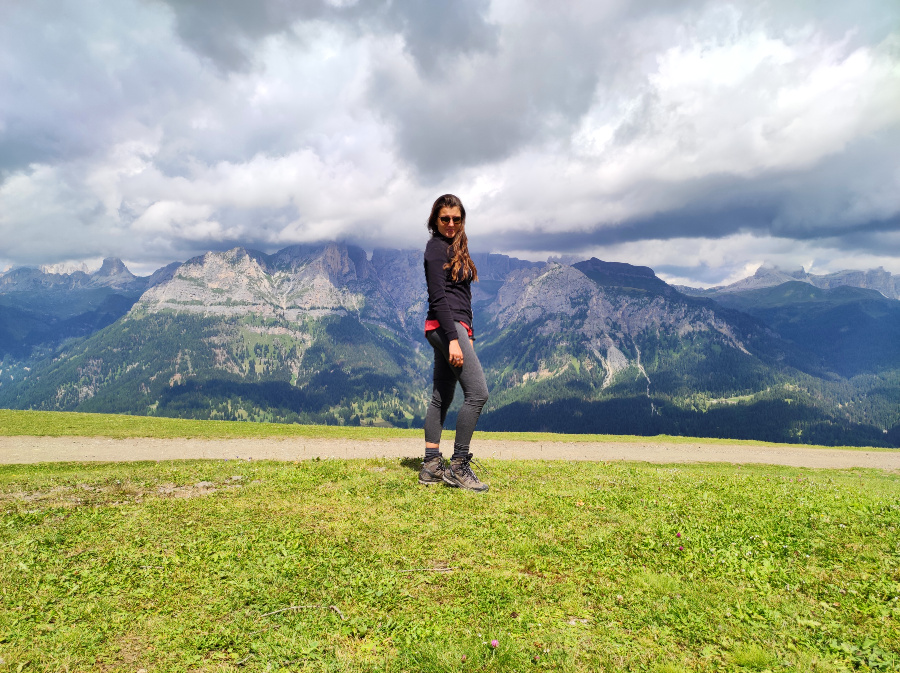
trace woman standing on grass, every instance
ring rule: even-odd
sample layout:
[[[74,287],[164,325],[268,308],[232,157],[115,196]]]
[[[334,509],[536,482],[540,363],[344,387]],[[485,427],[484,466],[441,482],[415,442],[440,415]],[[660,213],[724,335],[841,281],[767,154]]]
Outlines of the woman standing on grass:
[[[425,324],[425,336],[434,349],[433,396],[425,417],[425,457],[418,481],[422,485],[443,484],[480,492],[488,491],[488,485],[480,481],[469,466],[472,458],[469,446],[479,416],[488,396],[486,383],[482,368],[474,350],[473,320],[470,283],[478,278],[476,268],[469,255],[465,230],[465,210],[459,198],[447,193],[434,202],[427,224],[431,237],[425,248],[424,265],[428,292],[429,308]],[[449,464],[444,463],[439,447],[444,421],[454,395],[457,380],[463,389],[464,401],[457,418],[454,451]]]

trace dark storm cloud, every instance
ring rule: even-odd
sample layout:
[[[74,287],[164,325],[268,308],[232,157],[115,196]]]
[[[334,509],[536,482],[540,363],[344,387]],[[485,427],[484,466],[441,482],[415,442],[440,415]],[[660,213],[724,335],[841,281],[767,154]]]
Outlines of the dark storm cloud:
[[[687,207],[615,224],[599,224],[596,228],[580,231],[544,231],[539,229],[496,234],[491,237],[490,243],[506,249],[541,251],[551,250],[568,253],[594,248],[650,239],[655,240],[666,240],[676,238],[723,238],[740,232],[766,232],[778,210],[774,205],[754,204],[741,207],[735,206],[718,210],[706,208]]]
[[[688,197],[686,205],[618,222],[596,221],[593,227],[561,231],[558,226],[527,228],[492,234],[491,244],[521,250],[570,252],[643,240],[669,240],[678,238],[721,239],[740,234],[819,242],[830,247],[882,253],[888,252],[880,233],[900,232],[900,215],[893,203],[897,176],[895,147],[900,146],[899,130],[877,138],[863,138],[842,152],[801,173],[792,171],[770,172],[751,178],[728,175],[715,175],[677,185],[677,189]],[[650,194],[672,190],[673,184],[649,182],[640,186],[639,193]],[[853,214],[861,203],[867,207],[857,217]],[[895,243],[889,253],[895,255]]]
[[[884,252],[883,243],[875,234],[900,231],[900,216],[894,216],[886,219],[836,225],[827,230],[813,230],[806,228],[796,231],[789,231],[784,227],[773,227],[772,223],[780,212],[776,204],[755,204],[718,210],[707,208],[683,208],[613,225],[602,225],[586,231],[521,231],[491,235],[490,241],[478,241],[478,244],[523,251],[555,251],[572,253],[583,250],[645,240],[667,240],[679,238],[721,239],[744,233],[803,241],[820,241],[849,249]]]
[[[90,105],[80,101],[69,116],[61,115],[55,100],[56,93],[67,89],[73,80],[93,89],[100,102],[109,105],[115,96],[98,75],[88,75],[79,66],[85,45],[78,35],[43,25],[43,17],[10,6],[0,17],[0,42],[5,53],[0,61],[0,179],[11,172],[35,162],[47,162],[81,154],[89,150],[93,141],[92,129],[85,122]],[[10,15],[21,20],[20,26],[9,22]],[[40,50],[35,49],[35,42],[40,43]],[[64,16],[67,10],[63,9],[59,12]]]
[[[33,133],[34,129],[29,126],[24,120],[15,119],[10,121],[0,139],[0,181],[13,170],[23,168],[34,162],[45,162],[53,160],[63,154],[71,154],[75,147],[64,138],[57,136],[46,136]]]
[[[374,73],[370,87],[370,100],[394,129],[400,154],[422,175],[432,179],[444,178],[460,168],[501,160],[536,142],[562,136],[569,132],[592,102],[599,72],[583,39],[564,39],[562,35],[544,34],[527,38],[516,52],[500,58],[474,58],[454,72],[449,70],[431,77],[413,79],[400,68],[382,67]]]
[[[403,36],[406,47],[418,66],[426,73],[440,76],[457,65],[455,60],[459,55],[491,51],[495,48],[499,32],[497,27],[487,22],[486,15],[489,9],[489,0],[461,0],[449,2],[423,2],[419,0],[391,0],[382,11],[376,11],[364,17],[388,32],[395,32]]]
[[[683,37],[671,28],[680,21],[701,23],[700,14],[714,5],[706,0],[691,0],[677,3],[647,0],[640,2],[579,4],[556,6],[550,11],[543,2],[525,2],[505,30],[504,50],[486,49],[482,43],[466,49],[468,40],[457,37],[460,58],[447,60],[449,66],[412,74],[389,62],[375,69],[370,86],[370,102],[392,126],[400,153],[425,180],[436,181],[452,175],[457,169],[505,159],[535,144],[556,143],[564,150],[574,129],[597,98],[612,105],[624,93],[641,101],[616,131],[615,142],[625,145],[652,128],[655,100],[652,92],[641,91],[641,81],[656,67],[660,49],[677,45]],[[851,20],[845,2],[817,3],[816,10],[823,29],[838,38],[865,44],[882,39],[900,23],[900,10],[879,0]],[[427,32],[412,31],[419,41],[410,44],[410,33],[405,34],[409,50],[421,66],[429,53],[437,64],[444,55],[438,48],[447,41],[436,42]],[[789,19],[776,14],[759,20],[777,32],[796,30],[810,8],[785,11],[799,18]],[[421,7],[421,15],[426,18],[431,6],[413,1],[411,5]],[[726,18],[721,19],[721,31],[734,30]],[[760,11],[752,2],[745,8],[749,16]]]
[[[184,43],[213,62],[224,71],[249,69],[254,65],[253,58],[257,43],[266,36],[288,33],[295,21],[329,17],[335,12],[328,4],[319,0],[296,0],[292,2],[273,0],[264,0],[257,2],[246,2],[242,0],[157,0],[168,5],[174,13],[177,33]]]
[[[376,67],[369,85],[371,103],[393,127],[402,156],[429,179],[446,175],[458,168],[503,158],[538,138],[570,130],[591,101],[599,73],[596,61],[597,41],[594,31],[568,16],[547,20],[554,25],[525,25],[507,57],[495,58],[499,29],[486,20],[490,2],[478,0],[432,3],[413,0],[361,3],[339,8],[320,1],[288,3],[270,1],[260,3],[165,0],[175,14],[178,34],[186,45],[214,61],[224,71],[249,69],[257,42],[273,34],[299,39],[292,30],[295,21],[320,20],[361,34],[400,35],[416,70],[409,74],[392,62]],[[486,55],[482,63],[460,62]],[[466,76],[467,67],[477,69]]]
[[[487,0],[455,0],[451,2],[424,2],[420,0],[385,0],[344,5],[316,0],[265,0],[254,2],[239,0],[157,0],[170,6],[176,18],[177,32],[186,45],[209,58],[225,71],[249,69],[254,66],[254,53],[260,40],[273,35],[291,35],[295,22],[320,20],[327,23],[340,24],[361,32],[368,30],[402,35],[409,53],[424,72],[434,72],[449,64],[457,54],[490,48],[496,40],[497,31],[484,20],[489,4]]]
[[[884,256],[895,257],[900,257],[900,215],[883,221],[873,223],[868,227],[857,228],[845,234],[825,242],[830,243],[837,249],[861,253],[876,253]]]
[[[304,39],[294,28],[310,21],[339,27],[356,35],[395,35],[402,36],[404,51],[411,57],[419,80],[426,89],[411,90],[386,69],[376,69],[370,84],[370,101],[394,127],[401,152],[426,177],[507,155],[514,148],[530,140],[541,124],[542,108],[574,108],[572,114],[584,109],[595,84],[594,75],[572,62],[565,77],[543,76],[535,87],[530,84],[537,71],[528,60],[539,61],[539,57],[525,58],[512,74],[515,79],[498,91],[497,80],[483,83],[483,91],[450,87],[460,58],[495,51],[499,30],[487,21],[489,0],[462,0],[434,3],[417,0],[389,0],[342,5],[315,0],[291,3],[272,0],[249,4],[240,0],[162,0],[173,10],[178,34],[185,45],[214,62],[221,71],[247,71],[259,65],[253,60],[260,41],[275,34],[300,43]],[[277,128],[259,132],[250,145],[260,151],[274,151],[285,130]],[[452,161],[441,161],[438,169],[433,159],[448,147],[453,147]]]
[[[302,41],[293,30],[298,22],[320,21],[360,35],[368,32],[403,35],[405,46],[423,72],[434,73],[440,64],[451,65],[459,54],[492,48],[497,31],[484,20],[485,0],[466,0],[452,3],[390,2],[364,3],[343,8],[317,0],[294,2],[267,1],[250,3],[233,0],[153,0],[142,5],[123,2],[111,16],[100,7],[59,5],[50,14],[37,7],[12,6],[5,26],[0,25],[3,54],[0,71],[0,178],[33,163],[64,161],[95,152],[114,139],[123,124],[165,124],[181,138],[159,157],[173,174],[184,172],[178,166],[191,158],[186,149],[207,161],[240,160],[260,151],[284,153],[286,142],[296,142],[282,125],[264,125],[236,135],[231,128],[220,134],[195,130],[166,112],[190,100],[216,97],[201,68],[159,38],[164,20],[149,28],[147,9],[166,6],[171,10],[177,35],[185,46],[215,64],[221,73],[248,71],[261,66],[256,57],[262,39],[280,34],[295,42]],[[194,147],[184,147],[188,138]]]
[[[34,163],[57,164],[100,153],[123,135],[134,137],[141,127],[154,124],[187,95],[202,96],[208,91],[196,64],[181,57],[170,45],[155,38],[154,32],[162,30],[161,21],[142,26],[148,17],[132,4],[123,1],[113,16],[102,7],[89,4],[75,6],[60,3],[52,8],[15,2],[7,8],[6,21],[0,19],[0,180]],[[133,25],[141,25],[142,38],[127,33]]]

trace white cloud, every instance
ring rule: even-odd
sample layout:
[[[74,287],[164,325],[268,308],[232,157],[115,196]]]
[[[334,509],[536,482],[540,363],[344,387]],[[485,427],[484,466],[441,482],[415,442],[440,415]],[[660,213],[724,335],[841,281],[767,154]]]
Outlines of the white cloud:
[[[886,45],[842,54],[843,42],[824,46],[817,35],[800,35],[801,41],[791,45],[754,31],[722,45],[698,43],[670,48],[659,56],[659,69],[648,77],[646,89],[638,96],[610,103],[610,93],[598,87],[592,107],[571,139],[575,157],[561,156],[553,146],[547,151],[527,151],[498,168],[507,183],[520,185],[516,191],[539,211],[534,220],[544,227],[564,229],[600,223],[614,224],[629,218],[683,206],[698,198],[692,183],[725,173],[750,179],[772,171],[795,173],[845,149],[850,142],[900,125],[900,68]],[[875,212],[855,212],[856,219],[896,213],[900,208],[893,202]]]
[[[38,164],[26,173],[17,173],[0,185],[0,238],[3,242],[3,253],[20,264],[34,264],[96,256],[99,250],[106,250],[116,245],[111,237],[116,225],[106,217],[99,203],[84,196],[76,178],[64,168]]]
[[[471,239],[483,249],[495,241],[526,256],[572,253],[573,239],[588,241],[581,247],[635,256],[620,261],[699,269],[724,277],[766,260],[812,259],[819,265],[894,261],[876,234],[900,214],[900,169],[890,148],[900,139],[900,39],[890,5],[863,2],[852,14],[826,2],[816,13],[754,3],[679,3],[571,2],[550,11],[544,3],[527,0],[462,3],[451,18],[459,39],[428,53],[433,9],[394,3],[386,15],[348,1],[275,12],[276,22],[223,5],[212,24],[204,23],[203,7],[128,2],[80,11],[73,5],[50,17],[38,5],[18,5],[0,31],[0,226],[4,257],[16,263],[52,262],[116,254],[138,265],[187,257],[206,248],[242,241],[265,248],[324,238],[352,238],[368,246],[420,245],[428,206],[446,190],[461,195],[470,213]],[[728,214],[748,207],[761,213],[739,222]],[[597,249],[597,239],[616,244]]]

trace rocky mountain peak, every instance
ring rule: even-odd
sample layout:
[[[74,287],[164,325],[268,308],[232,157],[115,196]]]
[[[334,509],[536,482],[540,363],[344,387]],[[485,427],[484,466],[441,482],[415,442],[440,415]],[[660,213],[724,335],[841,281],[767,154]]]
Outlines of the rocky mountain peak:
[[[390,325],[402,331],[413,329],[418,333],[427,308],[427,295],[422,264],[422,250],[375,249],[370,259],[362,248],[341,241],[289,246],[270,255],[238,248],[223,252],[210,252],[160,274],[155,284],[142,297],[135,310],[153,312],[170,310],[236,316],[252,313],[301,322],[307,318],[333,313],[354,313],[364,319],[383,325]],[[498,255],[482,255],[476,258],[480,275],[486,282],[477,284],[492,300],[500,286],[511,274],[542,270],[546,265]],[[582,278],[583,274],[565,267]]]
[[[775,286],[780,284],[799,280],[808,282],[807,275],[802,269],[792,272],[786,272],[773,265],[763,264],[756,271],[753,276],[748,277],[729,285],[710,289],[714,292],[738,292]]]
[[[45,274],[68,275],[76,273],[81,273],[89,276],[92,272],[86,261],[80,262],[68,262],[40,265],[39,270]]]
[[[270,270],[279,270],[294,273],[310,265],[319,272],[325,275],[333,282],[338,284],[355,280],[363,280],[369,277],[371,269],[366,253],[362,248],[341,242],[327,242],[315,244],[300,244],[289,246],[268,257]]]
[[[607,262],[593,257],[587,260],[573,264],[574,267],[581,270],[588,269],[596,271],[601,271],[611,276],[652,278],[656,278],[656,274],[650,267],[642,266],[637,266],[626,263],[616,262]]]
[[[132,279],[137,278],[127,268],[123,262],[117,258],[105,258],[100,269],[91,275],[96,278],[125,277]]]
[[[170,310],[225,315],[245,315],[251,313],[267,316],[278,316],[288,320],[301,321],[307,316],[328,313],[360,312],[367,305],[367,296],[376,308],[373,312],[380,317],[387,302],[377,300],[378,287],[358,287],[358,283],[369,276],[368,262],[364,251],[342,243],[290,246],[271,255],[238,247],[225,252],[211,252],[191,260],[177,269],[171,279],[150,289],[142,297],[138,309],[152,312]]]
[[[754,275],[725,286],[718,286],[704,290],[688,287],[678,286],[678,290],[690,295],[712,297],[719,295],[773,287],[789,282],[798,281],[810,284],[820,289],[830,289],[845,286],[876,290],[887,298],[900,299],[900,276],[894,275],[880,267],[866,271],[854,270],[844,270],[826,274],[814,274],[801,269],[793,271],[784,271],[773,265],[765,264],[757,269]]]
[[[138,294],[146,288],[148,279],[136,276],[129,271],[122,261],[116,258],[106,258],[99,270],[89,274],[79,268],[68,265],[59,265],[37,268],[24,267],[12,269],[4,274],[0,274],[0,292],[43,292],[88,290],[100,288],[108,288],[130,294]]]
[[[173,262],[155,271],[148,279],[148,289],[156,285],[166,282],[172,278],[177,270],[182,266],[182,262]]]
[[[574,264],[573,268],[578,269],[601,287],[613,287],[631,291],[644,292],[669,296],[674,293],[674,289],[656,276],[655,272],[649,267],[617,262],[608,262],[592,257],[591,259]]]
[[[478,269],[479,279],[485,281],[494,280],[503,281],[512,271],[544,267],[545,262],[535,262],[514,258],[503,254],[485,253],[474,253],[470,256]]]
[[[597,287],[584,273],[573,267],[551,262],[540,267],[523,269],[512,272],[498,292],[497,300],[490,308],[499,326],[505,327],[517,322],[527,323],[547,315],[572,315],[592,297],[598,293]]]
[[[356,261],[352,259],[347,245],[339,243],[329,243],[322,252],[318,261],[318,266],[328,277],[334,283],[340,283],[358,279],[357,268],[357,261],[360,269],[364,278],[366,274],[366,257],[365,252],[358,248],[354,249]]]

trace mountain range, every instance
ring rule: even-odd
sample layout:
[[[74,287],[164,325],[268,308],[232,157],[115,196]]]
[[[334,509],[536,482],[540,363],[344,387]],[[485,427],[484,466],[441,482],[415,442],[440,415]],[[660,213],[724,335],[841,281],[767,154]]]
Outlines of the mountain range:
[[[678,290],[691,296],[717,297],[726,294],[777,286],[789,282],[802,282],[824,290],[847,286],[865,289],[875,290],[887,298],[900,299],[900,276],[895,276],[881,267],[866,271],[844,270],[828,274],[811,274],[802,269],[791,271],[785,271],[775,266],[761,265],[753,275],[726,286],[701,289],[679,285],[673,286]]]
[[[668,285],[647,267],[589,259],[571,265],[529,262],[502,255],[474,255],[481,281],[472,286],[477,345],[492,394],[478,427],[485,429],[712,436],[830,444],[893,446],[900,444],[900,309],[897,278],[882,270],[816,276],[767,268],[732,286],[702,290]],[[119,260],[106,260],[97,272],[50,273],[36,269],[14,269],[0,276],[0,406],[271,421],[420,426],[428,393],[431,353],[421,334],[426,307],[421,251],[377,249],[370,254],[355,246],[333,242],[289,247],[272,254],[239,248],[205,254],[142,278],[132,275]]]

